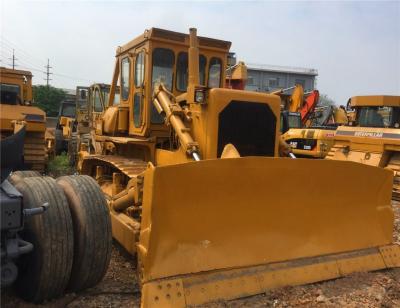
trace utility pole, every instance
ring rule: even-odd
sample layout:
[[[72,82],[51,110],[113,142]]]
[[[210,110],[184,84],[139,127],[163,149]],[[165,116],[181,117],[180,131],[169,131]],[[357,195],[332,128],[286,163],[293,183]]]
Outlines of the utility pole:
[[[17,66],[15,63],[17,59],[15,56],[15,53],[13,48],[13,51],[12,58],[9,58],[9,60],[12,60],[12,68],[14,71],[15,67],[16,66]]]
[[[48,59],[46,67],[45,65],[46,70],[45,75],[46,73],[46,78],[43,79],[46,80],[47,88],[49,85],[49,81],[51,80],[53,80],[49,78],[52,73],[50,73],[50,69],[52,68],[49,64],[49,59]]]

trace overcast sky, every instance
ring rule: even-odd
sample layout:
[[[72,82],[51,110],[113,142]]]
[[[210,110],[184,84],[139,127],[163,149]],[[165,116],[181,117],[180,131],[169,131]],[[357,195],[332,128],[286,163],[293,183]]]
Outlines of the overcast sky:
[[[33,70],[35,84],[44,84],[44,67],[49,57],[53,72],[51,84],[57,87],[74,89],[76,85],[87,85],[93,82],[110,83],[113,72],[115,49],[142,33],[147,28],[158,27],[181,32],[188,32],[189,27],[197,27],[199,35],[228,40],[233,43],[231,50],[237,53],[238,58],[248,63],[266,64],[314,68],[318,70],[317,86],[321,93],[326,94],[340,104],[346,103],[348,97],[363,94],[385,94],[400,95],[400,1],[390,2],[276,2],[259,1],[173,2],[85,1],[22,1],[0,0],[1,66],[9,66],[13,47],[15,51],[18,67]]]

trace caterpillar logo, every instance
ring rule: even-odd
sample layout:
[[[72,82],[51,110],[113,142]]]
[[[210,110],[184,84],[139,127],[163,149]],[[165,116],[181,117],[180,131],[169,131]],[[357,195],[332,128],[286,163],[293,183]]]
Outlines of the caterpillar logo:
[[[357,132],[351,131],[343,131],[339,130],[334,134],[337,136],[349,136],[360,137],[379,138],[398,139],[400,139],[400,133],[395,133],[375,132],[371,132],[355,131]]]
[[[383,133],[379,132],[356,132],[355,131],[354,136],[359,137],[366,137],[381,138],[383,137]]]

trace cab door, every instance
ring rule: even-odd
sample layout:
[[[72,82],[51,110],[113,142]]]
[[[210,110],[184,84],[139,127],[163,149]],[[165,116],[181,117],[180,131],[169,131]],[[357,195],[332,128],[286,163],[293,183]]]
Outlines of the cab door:
[[[96,123],[98,119],[100,119],[102,114],[104,110],[104,105],[103,100],[101,96],[102,94],[99,87],[95,86],[92,94],[92,113],[91,118],[92,124],[95,124]]]
[[[145,83],[145,69],[146,53],[144,49],[141,49],[136,55],[134,59],[134,63],[133,76],[134,74],[133,83],[133,88],[132,111],[132,115],[130,118],[130,122],[129,129],[130,133],[141,135],[143,134],[143,130],[145,126],[144,107]]]

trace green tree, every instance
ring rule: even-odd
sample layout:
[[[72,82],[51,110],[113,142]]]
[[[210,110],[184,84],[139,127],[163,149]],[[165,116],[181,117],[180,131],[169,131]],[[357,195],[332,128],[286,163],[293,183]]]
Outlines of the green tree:
[[[37,106],[45,111],[47,116],[57,116],[60,104],[61,101],[65,99],[66,95],[66,91],[51,86],[41,85],[34,85],[33,88],[33,98],[36,106]]]
[[[325,106],[336,105],[336,104],[334,100],[328,97],[328,95],[324,94],[320,94],[319,100],[319,104],[317,105],[321,106]]]

